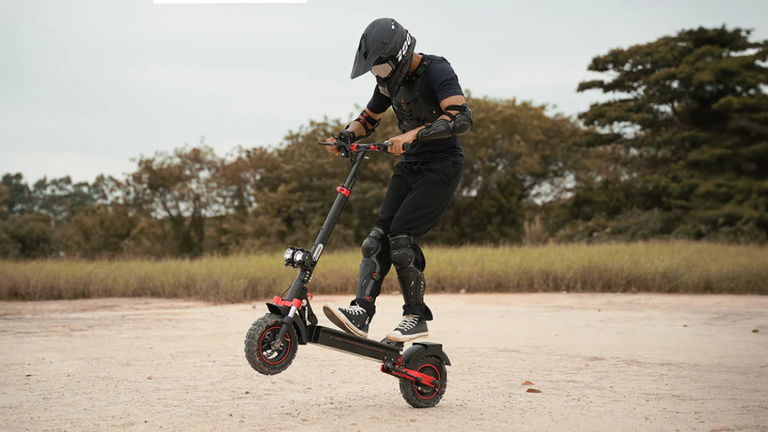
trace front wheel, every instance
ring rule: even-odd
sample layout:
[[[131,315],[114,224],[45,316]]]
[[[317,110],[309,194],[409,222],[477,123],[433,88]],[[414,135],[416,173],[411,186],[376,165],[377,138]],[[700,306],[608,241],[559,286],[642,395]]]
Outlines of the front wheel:
[[[433,377],[440,382],[435,389],[404,378],[400,378],[400,390],[403,397],[410,405],[416,408],[425,408],[432,407],[438,404],[445,392],[447,384],[447,369],[443,360],[435,356],[425,356],[410,363],[407,367]]]
[[[296,355],[297,349],[297,336],[295,328],[291,324],[280,349],[275,349],[271,346],[279,334],[282,324],[283,318],[280,314],[268,313],[252,324],[245,337],[245,355],[251,367],[261,374],[270,375],[278,374],[288,368]]]

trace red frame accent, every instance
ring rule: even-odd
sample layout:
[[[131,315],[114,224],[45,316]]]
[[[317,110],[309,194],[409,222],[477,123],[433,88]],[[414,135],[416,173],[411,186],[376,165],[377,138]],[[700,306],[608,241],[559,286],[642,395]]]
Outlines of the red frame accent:
[[[352,143],[350,147],[351,151],[355,151],[356,152],[358,148],[358,144],[356,143]]]
[[[432,369],[438,377],[433,377],[429,375],[419,372],[415,372],[419,374],[427,376],[434,380],[440,380],[441,378],[440,374],[437,368],[432,364],[428,363],[421,366],[418,370],[421,370],[427,367]],[[421,399],[428,400],[434,398],[439,392],[439,387],[437,386],[434,387],[430,386],[436,390],[429,396],[423,396],[417,388],[413,389],[416,396]]]
[[[342,187],[341,185],[336,188],[336,191],[346,196],[348,198],[351,193],[351,191],[343,186]]]
[[[301,300],[296,298],[291,301],[289,301],[285,300],[278,296],[274,296],[272,300],[272,303],[277,305],[280,306],[289,306],[287,307],[294,306],[298,308],[296,309],[301,309],[302,305],[302,301]]]
[[[381,371],[385,373],[407,379],[435,389],[439,389],[439,384],[436,385],[431,382],[434,380],[439,382],[440,378],[439,376],[439,372],[437,372],[438,376],[437,378],[430,375],[425,374],[421,372],[405,368],[401,368],[406,373],[401,373],[397,371],[393,370],[387,370],[383,364],[381,367]]]

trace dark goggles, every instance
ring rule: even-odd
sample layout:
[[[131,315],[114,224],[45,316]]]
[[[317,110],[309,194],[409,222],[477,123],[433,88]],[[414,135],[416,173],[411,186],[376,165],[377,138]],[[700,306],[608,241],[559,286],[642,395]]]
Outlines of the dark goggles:
[[[384,79],[390,76],[394,70],[396,63],[392,60],[388,60],[388,61],[381,63],[375,65],[371,67],[371,72],[376,76],[380,78]]]

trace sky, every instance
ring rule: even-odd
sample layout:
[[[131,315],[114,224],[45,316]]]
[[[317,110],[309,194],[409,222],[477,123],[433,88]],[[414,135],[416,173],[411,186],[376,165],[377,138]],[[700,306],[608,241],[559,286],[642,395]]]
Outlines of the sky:
[[[687,28],[721,26],[751,28],[755,40],[768,39],[768,1],[664,0],[499,1],[307,0],[306,4],[155,5],[151,0],[0,0],[0,173],[21,172],[28,181],[70,175],[75,181],[90,181],[102,173],[119,177],[135,168],[134,158],[205,141],[222,156],[237,147],[276,146],[289,130],[296,130],[311,119],[333,118],[350,119],[368,101],[375,82],[370,73],[351,81],[349,75],[360,35],[369,22],[383,16],[394,17],[414,35],[418,52],[444,56],[452,63],[462,86],[474,95],[516,99],[551,105],[549,111],[575,115],[601,99],[599,92],[576,93],[577,82],[596,77],[586,70],[591,59],[612,49],[651,41]]]

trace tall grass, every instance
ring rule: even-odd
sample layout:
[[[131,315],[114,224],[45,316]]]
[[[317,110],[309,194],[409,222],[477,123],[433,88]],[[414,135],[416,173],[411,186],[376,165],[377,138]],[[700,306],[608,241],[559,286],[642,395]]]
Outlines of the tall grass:
[[[701,293],[743,293],[768,294],[768,247],[688,242],[651,242],[647,243],[584,245],[577,244],[515,247],[425,247],[428,292],[526,292],[559,291]],[[283,266],[280,252],[245,256],[211,257],[194,260],[121,260],[107,261],[49,260],[18,262],[0,261],[0,299],[30,300],[144,296],[190,298],[221,302],[232,302],[268,298],[282,293],[297,272]],[[359,258],[357,249],[324,254],[309,286],[312,293],[353,294]],[[384,285],[383,292],[398,292],[394,268]]]

